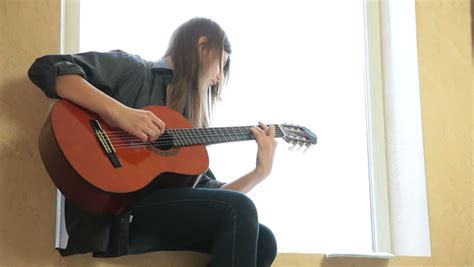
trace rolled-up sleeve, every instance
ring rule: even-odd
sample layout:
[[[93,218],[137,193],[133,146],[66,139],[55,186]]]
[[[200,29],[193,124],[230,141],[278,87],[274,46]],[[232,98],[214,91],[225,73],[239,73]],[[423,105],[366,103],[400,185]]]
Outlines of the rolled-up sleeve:
[[[112,95],[117,87],[117,83],[127,74],[139,67],[141,62],[138,57],[119,50],[115,50],[108,52],[90,52],[74,54],[56,55],[46,55],[35,60],[28,70],[28,76],[35,85],[42,89],[46,96],[53,98],[59,98],[56,92],[56,77],[63,75],[79,75],[108,95]]]
[[[196,188],[205,188],[218,189],[225,185],[226,183],[218,181],[215,177],[211,170],[209,169],[201,178],[197,185],[196,184]]]

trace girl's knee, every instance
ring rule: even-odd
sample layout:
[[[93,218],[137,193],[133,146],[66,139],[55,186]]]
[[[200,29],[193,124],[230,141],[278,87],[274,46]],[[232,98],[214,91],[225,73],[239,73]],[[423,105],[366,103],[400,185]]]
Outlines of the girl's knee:
[[[272,231],[267,227],[261,224],[260,223],[258,241],[257,263],[257,267],[266,267],[271,265],[276,257],[277,253],[277,242],[275,237]]]
[[[239,192],[234,192],[228,200],[228,204],[231,206],[238,216],[243,216],[249,218],[253,218],[257,223],[258,221],[258,216],[257,209],[253,201],[247,196],[246,195]]]

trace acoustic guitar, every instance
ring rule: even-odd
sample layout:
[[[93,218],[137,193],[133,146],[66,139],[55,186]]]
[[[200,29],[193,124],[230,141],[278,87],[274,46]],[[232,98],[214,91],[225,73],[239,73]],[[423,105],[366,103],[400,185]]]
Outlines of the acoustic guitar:
[[[196,185],[201,175],[207,171],[209,163],[206,145],[256,139],[250,131],[251,126],[235,127],[193,128],[190,122],[178,112],[162,106],[148,106],[142,109],[151,111],[167,124],[164,133],[154,142],[143,142],[138,138],[117,128],[109,127],[98,115],[67,100],[59,100],[54,105],[47,120],[42,129],[39,138],[39,148],[42,160],[51,178],[56,186],[66,197],[84,210],[94,213],[109,215],[116,215],[124,212],[131,208],[147,190],[174,187],[192,187]],[[275,125],[276,136],[292,144],[307,147],[316,144],[317,138],[312,132],[304,127],[283,124]]]

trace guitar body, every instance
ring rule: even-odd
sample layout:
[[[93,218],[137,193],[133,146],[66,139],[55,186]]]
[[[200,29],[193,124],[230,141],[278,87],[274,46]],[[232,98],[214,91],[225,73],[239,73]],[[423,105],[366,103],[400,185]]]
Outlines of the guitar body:
[[[154,145],[142,145],[130,135],[122,133],[118,134],[121,130],[108,127],[96,114],[88,111],[66,100],[60,100],[54,106],[41,132],[39,139],[39,148],[44,165],[56,186],[66,197],[85,210],[96,213],[111,215],[123,213],[132,207],[151,186],[155,189],[171,187],[189,187],[193,186],[198,176],[207,171],[209,163],[208,155],[204,145],[197,145],[177,147],[166,147]],[[152,112],[165,122],[167,128],[173,129],[184,128],[192,128],[191,124],[181,115],[175,111],[162,106],[149,106],[144,108]],[[94,119],[98,121],[105,132],[110,132],[109,137],[115,145],[115,155],[120,163],[119,167],[113,165],[100,143],[91,124]]]

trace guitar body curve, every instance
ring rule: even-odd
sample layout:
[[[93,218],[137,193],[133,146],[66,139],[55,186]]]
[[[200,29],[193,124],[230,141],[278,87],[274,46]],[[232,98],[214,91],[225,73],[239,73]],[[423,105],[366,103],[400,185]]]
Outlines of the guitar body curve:
[[[66,197],[85,210],[95,213],[110,215],[114,215],[122,213],[134,206],[151,184],[154,189],[173,187],[189,187],[194,185],[197,176],[203,173],[208,169],[209,163],[208,155],[204,145],[197,145],[181,147],[165,147],[172,142],[169,138],[161,136],[156,142],[166,145],[144,145],[135,137],[110,127],[95,114],[80,107],[66,100],[59,100],[53,107],[50,114],[39,136],[39,148],[42,160],[51,178],[56,186]],[[162,106],[149,106],[142,109],[151,111],[165,123],[167,128],[192,128],[191,124],[178,112]],[[115,150],[114,155],[121,166],[114,166],[105,151],[91,125],[92,121],[97,121],[102,129],[106,132]]]

